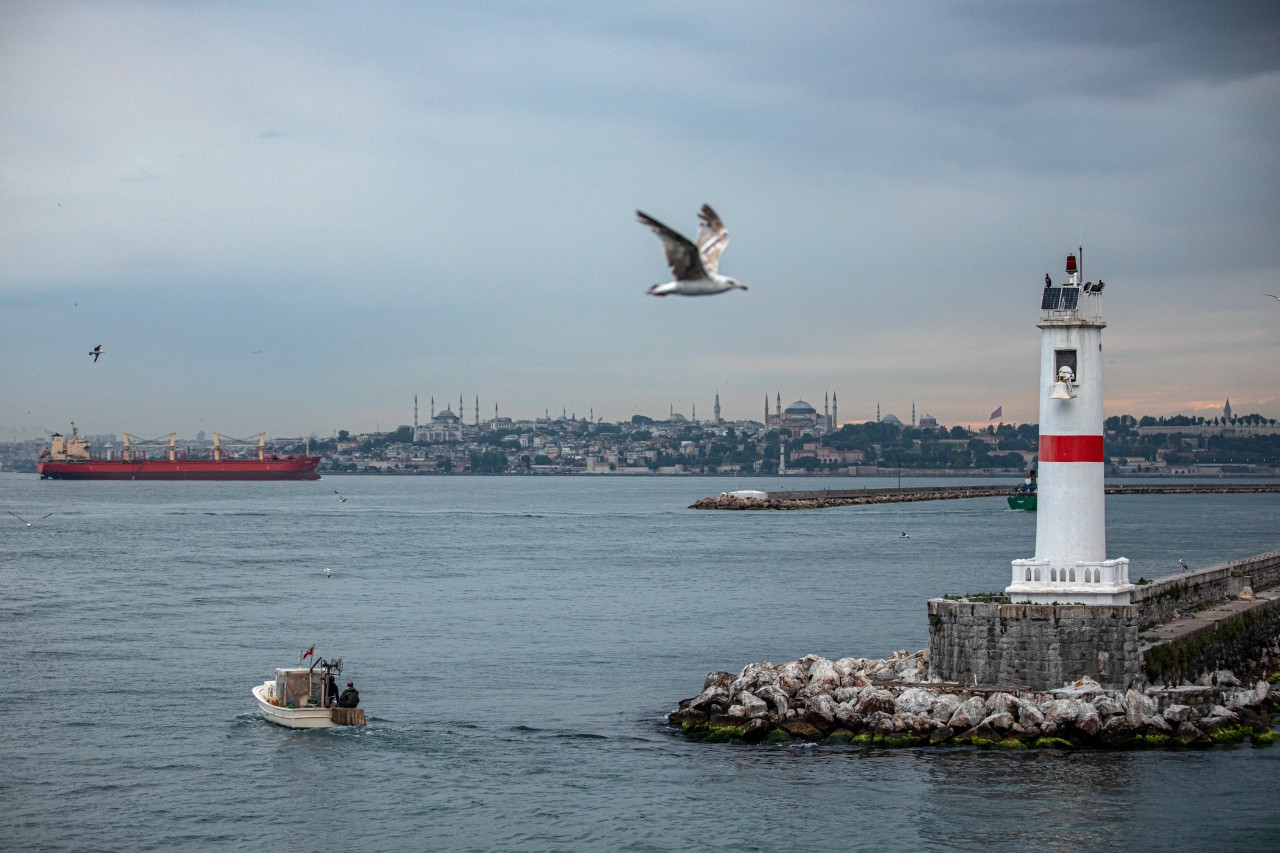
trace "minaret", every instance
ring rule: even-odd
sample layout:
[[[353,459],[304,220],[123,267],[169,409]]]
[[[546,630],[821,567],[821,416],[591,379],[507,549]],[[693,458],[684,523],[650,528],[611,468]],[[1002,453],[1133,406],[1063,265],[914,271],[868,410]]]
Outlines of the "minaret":
[[[697,424],[696,409],[696,404],[691,404],[691,416],[690,421]]]
[[[836,392],[832,391],[832,429],[837,428],[839,424],[837,410],[837,403]]]
[[[430,402],[430,415],[433,420],[435,415],[434,406],[434,396],[432,395]]]
[[[714,409],[713,410],[715,423],[718,424],[722,423],[721,412],[721,407],[718,392],[718,390],[715,395]]]
[[[1012,562],[1012,584],[1005,590],[1014,603],[1128,604],[1134,586],[1129,582],[1127,558],[1106,559],[1101,331],[1106,325],[1101,316],[1101,294],[1090,283],[1082,285],[1075,254],[1067,256],[1067,283],[1055,287],[1048,280],[1042,292],[1040,375],[1039,457],[1035,557]]]
[[[1226,399],[1223,412],[1224,412],[1224,422],[1230,423],[1232,416],[1232,411],[1229,399]]]
[[[477,428],[479,425],[479,405],[478,394],[475,399],[474,420],[474,424]]]
[[[780,402],[780,391],[776,393],[776,406],[775,413],[776,423],[779,428],[782,424],[781,415],[782,412]]]
[[[498,427],[499,413],[498,405],[495,400],[494,409],[494,427],[495,431]]]
[[[911,425],[913,429],[916,425],[916,406],[913,400],[912,404]]]
[[[767,430],[770,423],[769,408],[768,403],[767,394],[766,392],[764,399],[764,423]]]
[[[877,402],[876,407],[876,422],[881,422],[881,411],[879,402]]]
[[[414,421],[413,419],[415,434],[418,428],[419,419],[418,414],[418,398],[415,393],[414,400]]]

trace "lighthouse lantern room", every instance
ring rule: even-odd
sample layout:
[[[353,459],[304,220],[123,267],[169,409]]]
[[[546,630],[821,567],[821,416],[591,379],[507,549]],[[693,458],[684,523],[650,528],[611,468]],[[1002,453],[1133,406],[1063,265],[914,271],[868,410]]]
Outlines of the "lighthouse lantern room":
[[[1006,591],[1015,603],[1027,601],[1038,604],[1128,604],[1134,586],[1129,581],[1129,561],[1125,558],[1106,559],[1101,332],[1105,325],[1101,312],[1102,281],[1085,283],[1075,254],[1067,256],[1065,283],[1057,284],[1046,274],[1038,326],[1041,330],[1039,447],[1036,546],[1034,558],[1012,560],[1012,582]]]

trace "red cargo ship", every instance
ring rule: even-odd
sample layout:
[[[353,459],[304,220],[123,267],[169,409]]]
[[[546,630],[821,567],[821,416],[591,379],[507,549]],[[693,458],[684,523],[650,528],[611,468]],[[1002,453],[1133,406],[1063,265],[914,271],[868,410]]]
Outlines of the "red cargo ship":
[[[163,445],[149,445],[140,450],[130,444],[130,436],[126,433],[123,451],[117,456],[106,458],[92,456],[87,438],[80,437],[74,424],[70,438],[54,433],[50,448],[41,452],[36,471],[42,479],[119,480],[320,480],[316,470],[322,456],[278,456],[266,453],[265,434],[261,434],[257,445],[224,445],[228,447],[257,447],[257,458],[225,458],[220,437],[215,433],[213,453],[209,458],[192,458],[176,446],[174,434],[170,435],[167,451],[162,458],[148,458],[146,447],[163,447]]]

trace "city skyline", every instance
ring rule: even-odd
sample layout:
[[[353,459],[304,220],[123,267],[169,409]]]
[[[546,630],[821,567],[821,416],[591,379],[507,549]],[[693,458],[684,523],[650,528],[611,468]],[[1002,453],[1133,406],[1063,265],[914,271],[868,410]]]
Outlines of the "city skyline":
[[[0,435],[40,435],[76,423],[91,433],[372,431],[405,422],[405,400],[443,386],[519,417],[564,410],[616,422],[675,410],[708,418],[717,389],[726,420],[760,419],[760,394],[783,393],[783,404],[834,388],[844,421],[871,419],[875,405],[907,422],[912,401],[943,424],[980,424],[999,406],[1008,423],[1038,419],[1038,295],[1045,273],[1061,281],[1065,256],[1082,245],[1084,277],[1104,280],[1105,414],[1214,416],[1228,397],[1238,412],[1280,412],[1280,301],[1274,234],[1280,233],[1280,8],[1252,1],[1220,8],[1189,2],[834,4],[654,4],[619,8],[580,3],[515,8],[444,2],[421,8],[287,2],[179,5],[144,0],[126,5],[55,2],[10,7],[0,34],[3,168],[0,172]],[[732,235],[720,268],[751,289],[713,297],[650,299],[644,289],[670,277],[652,233],[634,220],[637,208],[688,235],[704,202],[714,206]]]

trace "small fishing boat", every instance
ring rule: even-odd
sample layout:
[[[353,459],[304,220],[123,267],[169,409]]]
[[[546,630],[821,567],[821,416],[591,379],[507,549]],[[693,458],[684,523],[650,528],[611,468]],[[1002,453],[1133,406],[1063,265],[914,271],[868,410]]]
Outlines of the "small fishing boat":
[[[1013,489],[1007,498],[1009,509],[1033,511],[1037,510],[1037,495],[1036,472],[1032,469],[1025,478],[1023,483]]]
[[[365,725],[365,715],[363,709],[339,707],[335,676],[342,672],[342,661],[316,657],[310,666],[276,668],[274,677],[252,688],[252,693],[265,720],[285,727],[310,729]],[[302,654],[302,660],[311,655],[315,647]]]

